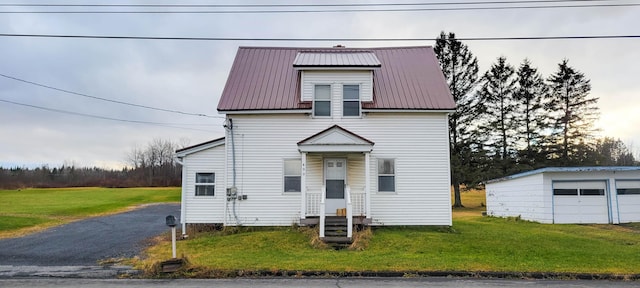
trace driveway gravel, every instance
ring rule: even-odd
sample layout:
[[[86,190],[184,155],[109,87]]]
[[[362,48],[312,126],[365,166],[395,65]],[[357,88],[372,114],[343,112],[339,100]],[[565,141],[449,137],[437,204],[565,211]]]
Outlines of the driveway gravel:
[[[91,218],[51,228],[44,231],[17,238],[0,239],[0,265],[22,266],[26,265],[45,266],[71,266],[96,265],[99,260],[111,258],[130,257],[137,255],[149,245],[148,239],[170,230],[165,224],[165,217],[170,214],[179,217],[180,204],[154,204],[123,213],[107,216]]]

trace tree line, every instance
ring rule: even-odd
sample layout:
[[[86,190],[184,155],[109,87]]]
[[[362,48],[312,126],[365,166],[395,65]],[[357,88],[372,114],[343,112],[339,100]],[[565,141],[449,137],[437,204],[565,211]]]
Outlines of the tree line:
[[[95,167],[77,167],[73,164],[66,164],[56,167],[50,167],[46,165],[34,168],[15,167],[9,168],[0,167],[0,189],[44,188],[79,187],[95,186],[100,187],[142,187],[181,186],[181,165],[175,161],[175,151],[183,146],[171,140],[154,139],[142,148],[133,147],[126,157],[128,166],[118,170]]]
[[[449,124],[452,182],[454,193],[454,207],[462,207],[460,196],[461,187],[475,186],[483,181],[543,167],[564,166],[639,165],[630,149],[621,140],[612,138],[597,138],[594,125],[599,116],[598,98],[590,94],[591,88],[590,80],[581,72],[570,65],[567,59],[562,59],[554,73],[545,77],[538,70],[527,58],[517,66],[511,65],[504,56],[498,57],[488,70],[480,75],[477,59],[465,44],[455,38],[455,33],[441,32],[434,47],[435,52],[457,107],[449,118]]]

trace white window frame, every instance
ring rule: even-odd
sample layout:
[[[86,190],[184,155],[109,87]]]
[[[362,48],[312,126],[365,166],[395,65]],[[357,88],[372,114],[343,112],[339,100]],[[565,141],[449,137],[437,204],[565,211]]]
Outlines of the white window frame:
[[[362,88],[361,83],[344,83],[342,86],[342,117],[345,118],[361,118],[362,114]],[[357,100],[351,99],[345,99],[344,96],[344,92],[345,86],[357,86],[358,88],[358,96]],[[344,106],[345,102],[357,102],[358,104],[358,115],[345,115],[345,111]]]
[[[302,162],[301,158],[290,158],[286,159],[283,159],[282,164],[282,191],[285,193],[301,193],[302,191],[302,169],[299,170],[297,175],[290,175],[286,174],[286,165],[287,161],[298,161],[300,162],[300,166],[302,166]],[[286,177],[300,177],[300,184],[299,191],[286,191]]]
[[[216,173],[214,172],[197,172],[195,173],[194,186],[194,196],[199,197],[215,197],[216,193],[216,187],[215,189],[216,183]],[[203,183],[197,182],[198,180],[198,174],[213,174],[213,178],[214,182],[212,183]],[[213,195],[198,195],[198,187],[200,186],[212,186],[213,188]]]
[[[377,158],[376,166],[377,178],[377,192],[384,193],[397,193],[397,170],[396,172],[397,164],[397,160],[394,158]],[[392,176],[393,178],[393,191],[380,190],[380,177],[383,176],[387,177]],[[380,161],[385,161],[387,160],[392,160],[393,162],[393,174],[381,174],[380,171],[379,167],[380,165]]]
[[[312,103],[313,109],[312,114],[314,118],[331,118],[333,113],[332,100],[332,92],[333,86],[329,83],[314,83],[313,86],[313,98]],[[319,86],[328,86],[329,88],[329,97],[328,101],[323,99],[318,101],[329,102],[329,115],[316,115],[316,103],[318,100],[316,98],[316,87]]]

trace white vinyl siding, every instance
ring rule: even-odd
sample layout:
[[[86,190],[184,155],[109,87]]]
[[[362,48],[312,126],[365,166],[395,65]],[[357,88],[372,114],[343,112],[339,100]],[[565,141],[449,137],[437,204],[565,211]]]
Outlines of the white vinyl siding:
[[[183,195],[182,206],[182,223],[224,223],[224,212],[226,199],[224,190],[225,176],[225,144],[215,147],[191,154],[183,158],[183,176],[182,191]],[[196,196],[196,173],[203,173],[201,172],[214,173],[216,187],[214,196]]]
[[[233,115],[236,155],[237,187],[240,194],[247,195],[247,200],[236,202],[236,212],[243,225],[266,226],[287,226],[300,220],[300,202],[299,193],[282,193],[282,159],[300,158],[296,143],[336,124],[375,143],[371,153],[370,168],[371,174],[370,183],[372,220],[374,225],[451,225],[447,115],[443,113],[385,113],[370,113],[364,118],[311,118],[302,114],[258,115]],[[347,158],[347,183],[353,191],[364,191],[364,157],[362,153],[308,153],[305,167],[307,191],[320,191],[323,184],[323,158]],[[396,161],[396,178],[396,193],[377,193],[377,158],[388,158],[390,154]],[[232,179],[232,160],[230,147],[227,147],[227,179]],[[235,218],[227,216],[227,223],[233,225]]]
[[[543,174],[536,174],[502,182],[491,183],[486,185],[486,194],[487,214],[491,216],[502,217],[521,217],[522,219],[546,223],[553,223],[551,211],[547,207],[551,208],[552,202],[551,198],[545,198],[544,193]]]

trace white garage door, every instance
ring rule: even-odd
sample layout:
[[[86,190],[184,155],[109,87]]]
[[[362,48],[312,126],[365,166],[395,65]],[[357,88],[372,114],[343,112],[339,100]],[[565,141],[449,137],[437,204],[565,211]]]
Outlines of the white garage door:
[[[617,195],[619,214],[619,219],[620,223],[640,222],[640,181],[616,180]]]
[[[577,181],[575,182],[553,182],[553,189],[554,223],[595,223],[604,224],[609,223],[609,213],[606,195],[606,181]]]

